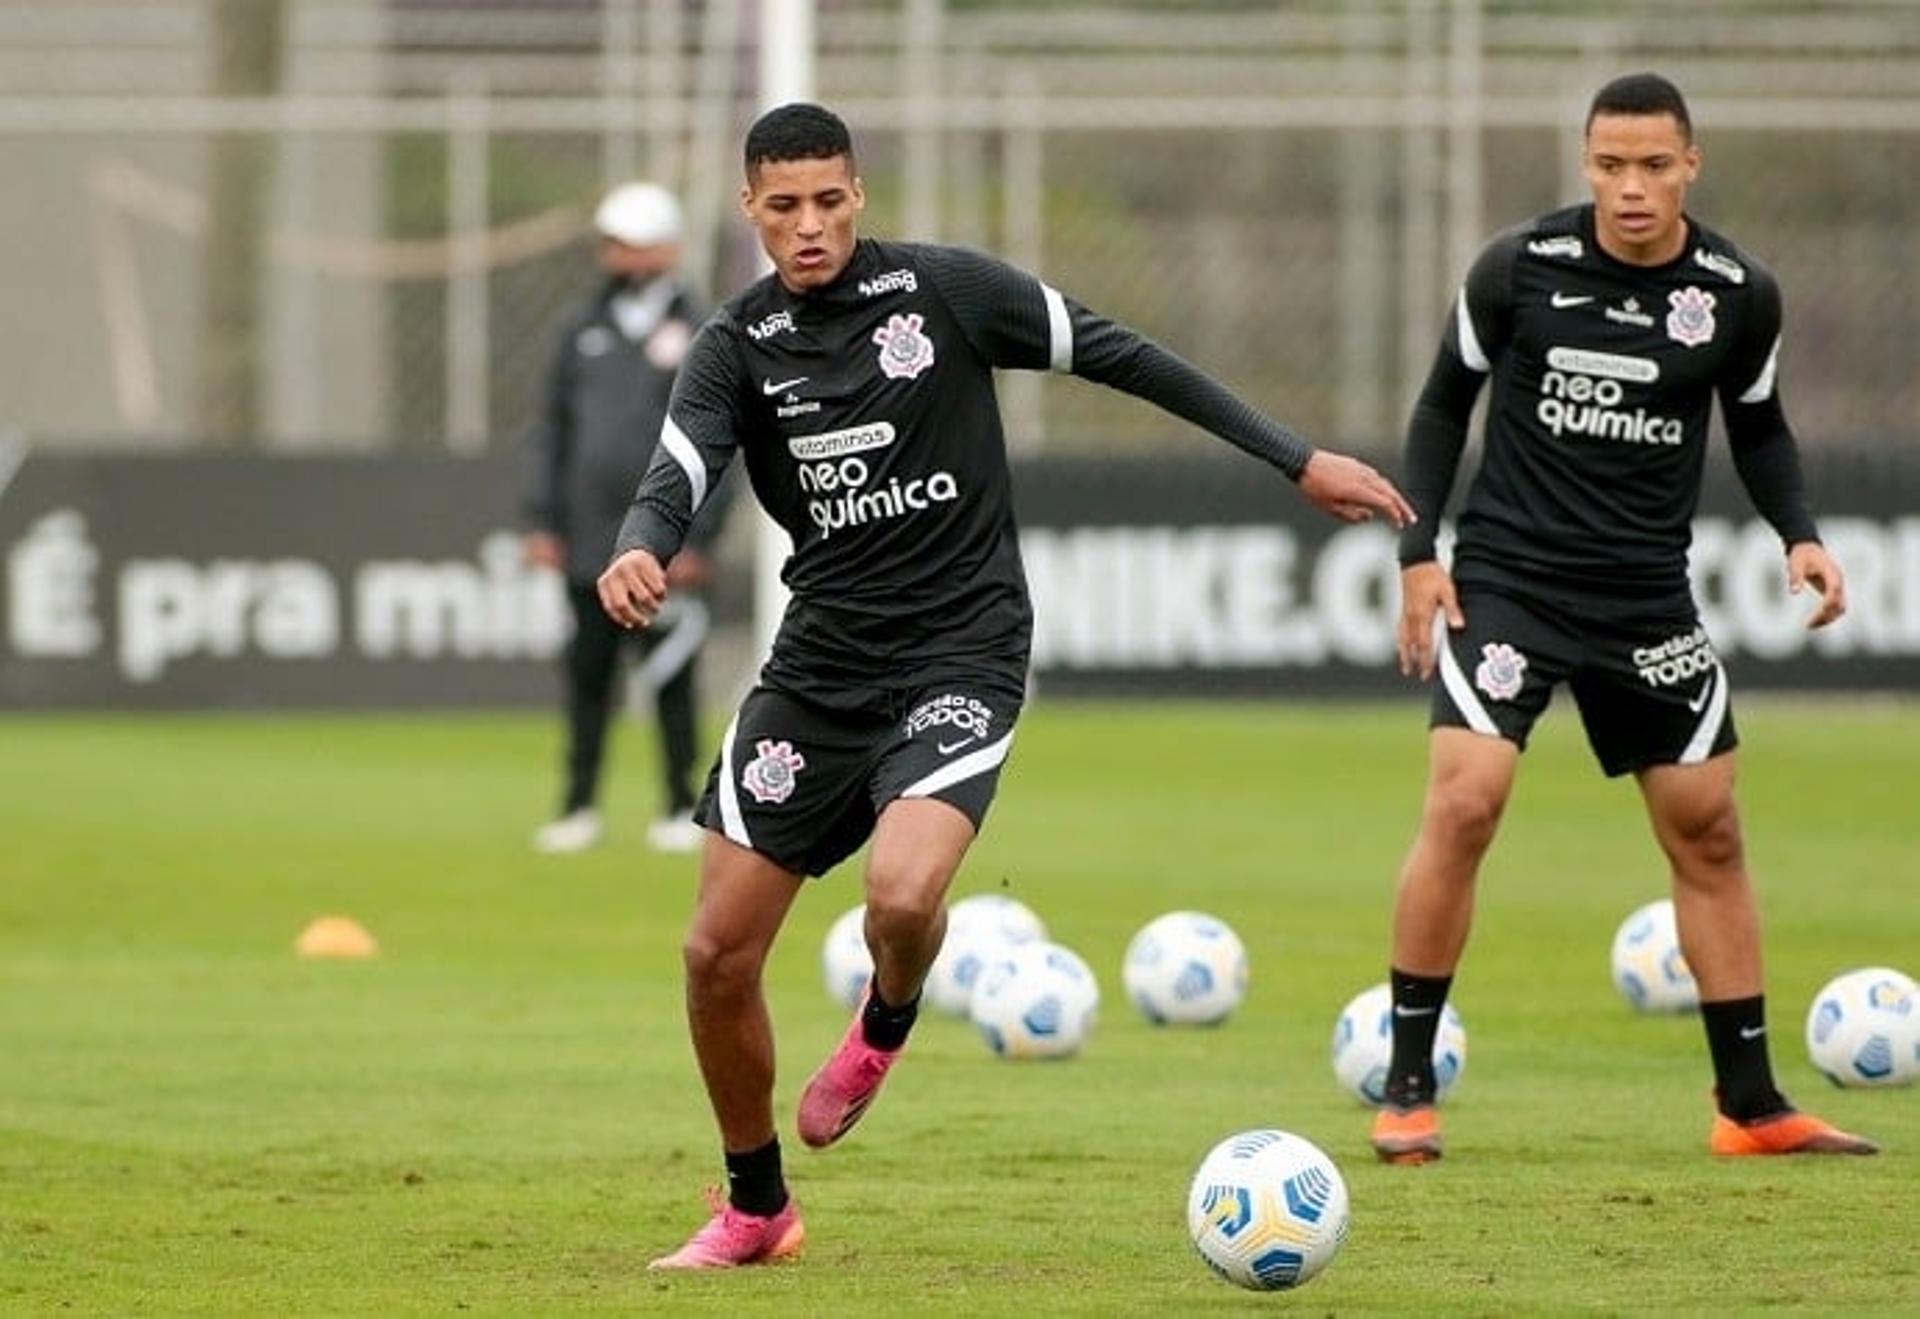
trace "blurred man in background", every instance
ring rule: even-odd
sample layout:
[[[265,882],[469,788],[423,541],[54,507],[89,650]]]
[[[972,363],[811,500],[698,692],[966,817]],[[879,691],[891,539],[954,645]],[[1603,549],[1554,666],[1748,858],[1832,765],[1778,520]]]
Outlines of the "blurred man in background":
[[[564,787],[558,817],[535,832],[535,848],[545,853],[573,853],[597,844],[604,828],[597,806],[608,724],[615,704],[624,639],[636,636],[646,657],[639,676],[654,693],[663,748],[662,810],[647,832],[650,846],[663,851],[692,851],[702,835],[692,818],[696,739],[696,667],[710,624],[701,593],[711,574],[710,547],[720,531],[728,500],[724,490],[707,507],[666,571],[676,588],[676,607],[657,628],[636,635],[612,623],[600,605],[594,582],[611,555],[616,534],[662,429],[675,374],[703,311],[676,277],[682,221],[676,197],[658,185],[636,181],[611,190],[594,213],[603,283],[563,321],[542,407],[525,440],[523,496],[527,556],[531,563],[563,572],[575,627],[564,660],[567,728]]]
[[[1672,82],[1651,73],[1616,78],[1597,93],[1587,117],[1584,166],[1593,201],[1539,217],[1495,237],[1471,268],[1407,433],[1405,478],[1420,520],[1402,533],[1401,668],[1425,679],[1440,671],[1432,702],[1429,782],[1419,832],[1402,870],[1392,938],[1393,1059],[1372,1142],[1384,1161],[1421,1164],[1442,1154],[1431,1055],[1436,1029],[1470,925],[1477,872],[1512,791],[1519,755],[1557,684],[1569,685],[1603,771],[1636,777],[1655,836],[1667,856],[1683,952],[1697,982],[1715,1081],[1710,1147],[1715,1154],[1874,1153],[1874,1144],[1793,1109],[1775,1086],[1767,1047],[1759,924],[1733,792],[1736,741],[1726,674],[1703,628],[1686,561],[1716,393],[1736,469],[1755,506],[1782,538],[1788,586],[1820,595],[1808,626],[1831,624],[1846,608],[1842,571],[1820,542],[1775,378],[1782,320],[1780,290],[1768,270],[1684,210],[1701,159],[1684,99]],[[1465,501],[1450,573],[1435,557],[1435,532],[1457,469],[1476,396],[1490,378],[1483,461]]]

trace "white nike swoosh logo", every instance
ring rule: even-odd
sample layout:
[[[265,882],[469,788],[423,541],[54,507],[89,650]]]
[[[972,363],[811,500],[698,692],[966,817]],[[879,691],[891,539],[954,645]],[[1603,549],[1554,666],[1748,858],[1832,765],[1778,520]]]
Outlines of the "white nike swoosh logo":
[[[952,743],[941,742],[937,744],[937,749],[941,755],[946,755],[968,745],[977,739],[969,737]]]
[[[1551,305],[1556,308],[1568,308],[1582,305],[1592,302],[1594,297],[1586,295],[1572,295],[1556,292],[1551,295]]]
[[[1715,679],[1710,675],[1697,696],[1686,703],[1690,711],[1697,713],[1701,711],[1713,689]]]
[[[1421,1008],[1411,1008],[1401,1005],[1394,1005],[1394,1015],[1401,1018],[1422,1016],[1435,1014],[1439,1009],[1433,1007]]]
[[[769,380],[763,380],[763,395],[772,396],[797,386],[807,381],[810,376],[801,376],[786,381],[776,382]]]
[[[1766,1033],[1766,1026],[1758,1027],[1742,1027],[1738,1033],[1743,1040],[1752,1040],[1758,1038]]]

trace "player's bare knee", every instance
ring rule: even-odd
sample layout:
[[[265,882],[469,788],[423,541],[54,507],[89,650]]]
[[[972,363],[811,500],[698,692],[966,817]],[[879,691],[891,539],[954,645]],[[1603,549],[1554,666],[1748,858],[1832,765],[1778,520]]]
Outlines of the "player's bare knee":
[[[683,960],[689,987],[708,998],[738,997],[750,994],[759,982],[763,957],[753,948],[730,943],[699,931],[690,932],[683,944]]]
[[[1737,811],[1730,797],[1668,818],[1666,832],[1670,850],[1674,852],[1676,861],[1687,863],[1676,867],[1682,879],[1694,868],[1716,872],[1739,868],[1744,862],[1743,840]]]
[[[1428,800],[1426,830],[1433,840],[1451,851],[1478,855],[1490,847],[1504,808],[1504,800],[1501,795],[1464,782],[1436,786]]]
[[[914,944],[928,939],[940,918],[942,907],[939,887],[935,883],[877,883],[870,885],[867,903],[866,928],[870,942],[886,944]]]

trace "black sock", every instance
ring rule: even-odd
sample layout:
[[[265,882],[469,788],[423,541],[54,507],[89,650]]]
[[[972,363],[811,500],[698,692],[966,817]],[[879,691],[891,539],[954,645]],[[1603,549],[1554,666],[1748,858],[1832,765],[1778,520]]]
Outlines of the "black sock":
[[[1440,1018],[1451,983],[1452,976],[1420,976],[1394,969],[1389,971],[1392,1006],[1392,1056],[1384,1093],[1389,1104],[1402,1107],[1433,1103],[1437,1089],[1431,1058]]]
[[[1739,1122],[1748,1122],[1788,1111],[1791,1107],[1775,1086],[1767,1044],[1763,994],[1743,999],[1701,1003],[1700,1010],[1708,1041],[1716,1082],[1716,1099],[1720,1112]]]
[[[733,1207],[745,1213],[761,1217],[769,1217],[780,1212],[786,1205],[789,1197],[783,1178],[779,1141],[776,1137],[763,1146],[743,1153],[726,1152],[725,1161],[729,1185],[729,1200]]]
[[[918,994],[904,1006],[890,1006],[881,999],[876,980],[871,983],[862,1016],[862,1036],[870,1047],[890,1052],[901,1049],[916,1020],[920,998]]]

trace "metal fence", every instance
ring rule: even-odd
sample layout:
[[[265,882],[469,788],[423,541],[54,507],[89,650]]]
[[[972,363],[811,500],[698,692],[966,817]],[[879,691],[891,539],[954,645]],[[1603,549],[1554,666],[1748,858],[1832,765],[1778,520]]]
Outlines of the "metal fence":
[[[1490,0],[1271,3],[1042,0],[820,0],[817,87],[856,127],[873,233],[971,242],[997,251],[1202,363],[1311,436],[1362,449],[1390,446],[1431,356],[1446,299],[1490,230],[1579,196],[1579,124],[1593,87],[1618,71],[1657,66],[1689,90],[1707,161],[1693,209],[1776,270],[1787,296],[1786,399],[1808,445],[1890,444],[1912,434],[1920,398],[1920,5],[1888,1],[1505,4]],[[698,282],[725,293],[753,275],[754,252],[733,211],[738,136],[756,107],[757,0],[0,0],[0,406],[0,425],[44,444],[481,452],[511,444],[530,409],[555,315],[592,280],[585,214],[605,183],[644,173],[683,190]],[[1167,446],[1173,428],[1150,410],[1076,383],[1018,379],[1006,386],[1011,436],[1024,450]]]

